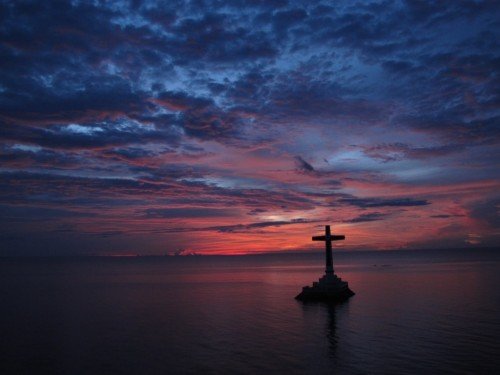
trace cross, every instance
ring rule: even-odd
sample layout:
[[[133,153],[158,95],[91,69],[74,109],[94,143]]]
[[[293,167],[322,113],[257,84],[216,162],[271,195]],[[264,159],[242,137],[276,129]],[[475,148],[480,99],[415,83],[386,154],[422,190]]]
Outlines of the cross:
[[[325,241],[326,247],[326,267],[325,274],[333,274],[334,272],[333,268],[332,251],[332,241],[337,241],[346,239],[344,235],[331,235],[330,226],[326,224],[325,229],[325,236],[316,236],[312,237],[312,241]]]

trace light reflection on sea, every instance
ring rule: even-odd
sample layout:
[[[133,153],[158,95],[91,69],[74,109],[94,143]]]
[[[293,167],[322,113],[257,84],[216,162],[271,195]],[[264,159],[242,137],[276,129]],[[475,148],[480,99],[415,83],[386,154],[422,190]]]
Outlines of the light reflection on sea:
[[[303,304],[293,299],[301,288],[320,277],[322,272],[321,254],[310,256],[215,257],[171,258],[80,258],[68,259],[0,260],[1,328],[2,373],[100,374],[105,373],[128,374],[225,373],[240,374],[283,373],[303,374],[352,373],[388,374],[453,373],[499,373],[500,259],[495,251],[477,253],[441,252],[412,253],[348,254],[337,255],[337,272],[357,294],[342,305]]]

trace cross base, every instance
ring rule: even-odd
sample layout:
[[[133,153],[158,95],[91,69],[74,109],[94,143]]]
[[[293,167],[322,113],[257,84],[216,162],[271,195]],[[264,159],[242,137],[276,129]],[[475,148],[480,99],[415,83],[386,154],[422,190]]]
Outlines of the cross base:
[[[297,300],[306,301],[319,301],[340,302],[346,300],[355,294],[352,290],[349,289],[347,282],[343,280],[333,273],[325,273],[317,282],[313,282],[312,286],[304,286],[301,293],[295,297]]]

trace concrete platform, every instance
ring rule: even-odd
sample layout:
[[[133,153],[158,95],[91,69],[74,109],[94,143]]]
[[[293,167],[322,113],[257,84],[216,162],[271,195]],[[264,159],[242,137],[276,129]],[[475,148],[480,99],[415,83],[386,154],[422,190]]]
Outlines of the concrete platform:
[[[346,300],[356,294],[348,288],[348,283],[339,278],[334,274],[326,274],[320,278],[318,282],[314,282],[312,286],[304,286],[301,293],[295,297],[297,300],[306,301],[317,301],[340,302]]]

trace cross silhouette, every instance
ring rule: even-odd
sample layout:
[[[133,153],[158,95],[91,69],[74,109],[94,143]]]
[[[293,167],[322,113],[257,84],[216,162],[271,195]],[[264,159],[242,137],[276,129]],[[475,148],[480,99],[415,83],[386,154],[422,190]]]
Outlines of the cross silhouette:
[[[325,241],[326,249],[326,265],[325,274],[333,274],[334,272],[333,268],[332,249],[332,241],[337,241],[346,239],[344,235],[331,235],[330,226],[326,224],[325,229],[325,236],[316,236],[312,237],[312,241]]]

